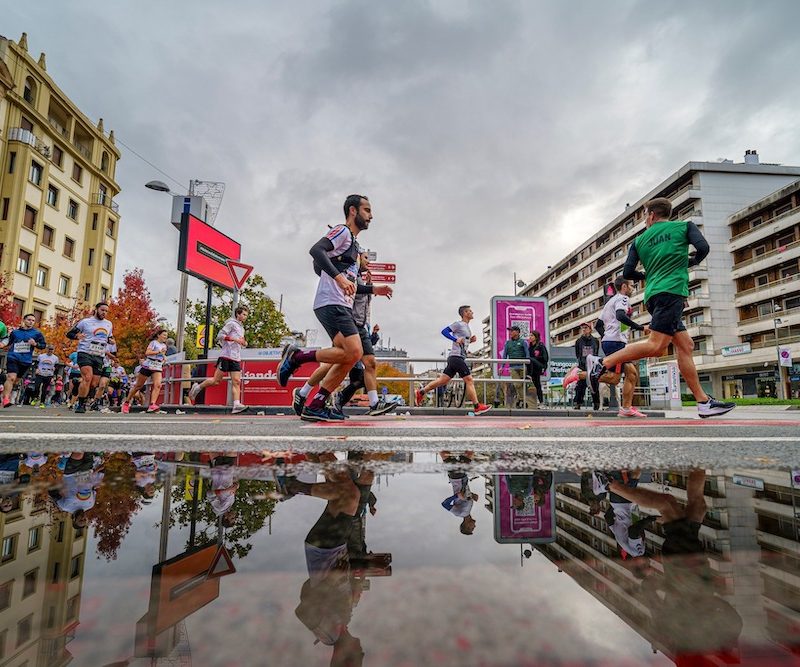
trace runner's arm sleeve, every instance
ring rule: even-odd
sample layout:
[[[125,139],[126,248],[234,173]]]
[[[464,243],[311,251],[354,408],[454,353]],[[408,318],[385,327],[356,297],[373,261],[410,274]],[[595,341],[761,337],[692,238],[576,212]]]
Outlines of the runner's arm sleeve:
[[[39,349],[45,349],[46,347],[46,341],[42,333],[40,332],[36,335],[37,347]]]
[[[689,260],[688,266],[692,267],[701,263],[709,253],[710,247],[707,241],[704,237],[695,223],[687,222],[687,234],[688,242],[695,248],[696,252]]]
[[[441,504],[443,508],[449,512],[454,505],[458,497],[457,495],[453,495],[453,496],[446,498]]]
[[[636,268],[639,263],[639,258],[635,243],[631,243],[629,250],[629,252],[623,267],[623,278],[630,280],[640,281],[645,279],[645,273],[637,270]]]
[[[454,342],[458,340],[450,326],[446,326],[441,332],[443,336]]]
[[[379,334],[374,332],[370,334],[370,340],[373,345],[377,344],[380,338]]]
[[[617,309],[615,312],[616,318],[621,323],[625,324],[631,328],[638,331],[644,330],[644,327],[631,319],[627,314],[625,310],[621,309]]]
[[[309,253],[320,268],[332,278],[335,278],[339,273],[326,253],[334,249],[333,243],[328,237],[323,237],[310,249]]]
[[[76,324],[76,326],[66,333],[66,337],[71,340],[77,339],[77,335],[81,332],[78,326]]]
[[[374,286],[371,284],[367,284],[357,283],[356,288],[356,294],[374,294]]]
[[[605,327],[604,323],[602,319],[598,318],[595,322],[594,327],[601,337],[604,336],[605,332]]]

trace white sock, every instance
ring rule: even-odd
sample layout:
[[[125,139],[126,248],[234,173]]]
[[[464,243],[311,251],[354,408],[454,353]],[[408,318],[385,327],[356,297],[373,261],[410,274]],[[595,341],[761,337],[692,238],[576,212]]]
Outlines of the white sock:
[[[310,393],[313,387],[306,382],[303,386],[299,391],[299,393],[302,397],[307,398]]]
[[[375,406],[378,402],[378,395],[377,390],[371,390],[367,392],[370,406]]]
[[[235,401],[234,402],[234,406],[240,406],[242,405],[241,401],[237,400]]]

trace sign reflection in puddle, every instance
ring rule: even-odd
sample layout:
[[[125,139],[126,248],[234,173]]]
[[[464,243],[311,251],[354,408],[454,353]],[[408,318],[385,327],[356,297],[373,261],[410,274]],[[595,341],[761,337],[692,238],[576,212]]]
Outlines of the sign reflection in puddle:
[[[341,451],[318,455],[293,452],[223,453],[25,453],[0,455],[0,541],[0,638],[8,664],[148,664],[160,658],[180,664],[373,665],[666,664],[793,664],[800,645],[800,548],[798,544],[798,496],[790,471],[710,470],[544,470],[535,468],[535,458],[459,451],[378,454]]]

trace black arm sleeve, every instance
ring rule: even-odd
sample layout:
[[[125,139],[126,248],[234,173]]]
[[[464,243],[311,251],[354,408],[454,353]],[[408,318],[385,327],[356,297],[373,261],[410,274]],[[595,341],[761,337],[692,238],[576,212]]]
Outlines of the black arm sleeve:
[[[595,322],[594,327],[601,337],[604,336],[605,331],[605,327],[604,322],[599,317]]]
[[[628,255],[623,267],[623,278],[629,280],[640,281],[645,279],[645,274],[636,269],[639,263],[639,256],[634,242],[630,246]]]
[[[620,322],[627,325],[631,328],[635,330],[640,331],[645,328],[631,319],[623,309],[619,309],[615,311],[616,319]]]
[[[370,285],[358,283],[356,286],[356,294],[374,294],[374,287],[371,283]]]
[[[76,339],[79,332],[79,330],[77,326],[72,329],[66,333],[66,337],[71,340],[72,340]]]
[[[704,237],[695,223],[687,222],[687,234],[688,242],[695,248],[696,252],[689,260],[689,267],[695,266],[704,260],[709,253],[710,247],[707,241]]]
[[[334,279],[339,273],[326,253],[334,248],[332,241],[326,237],[322,237],[310,250],[309,253],[321,270]]]
[[[580,338],[575,342],[574,346],[575,354],[576,359],[580,360],[581,358],[581,351],[579,348],[580,342]]]

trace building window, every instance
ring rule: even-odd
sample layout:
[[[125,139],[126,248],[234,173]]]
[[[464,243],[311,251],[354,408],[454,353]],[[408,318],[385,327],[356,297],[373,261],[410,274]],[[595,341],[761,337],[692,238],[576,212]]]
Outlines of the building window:
[[[102,287],[101,290],[101,301],[105,301],[104,302],[108,300],[108,290],[106,287]]]
[[[791,204],[787,204],[777,208],[774,212],[773,217],[778,217],[791,210]]]
[[[14,317],[17,319],[21,319],[24,313],[25,309],[25,301],[19,298],[13,298],[13,307]]]
[[[10,204],[10,198],[6,197],[2,199],[2,220],[7,220],[9,212]]]
[[[38,568],[28,572],[24,574],[22,597],[23,598],[27,597],[35,592],[36,588],[36,584],[37,578]]]
[[[751,228],[755,228],[763,223],[763,219],[760,215],[759,217],[752,219],[750,225],[751,223]]]
[[[5,583],[0,586],[0,611],[4,610],[10,606],[12,594],[13,586],[13,580],[12,580]]]
[[[67,217],[73,220],[77,220],[78,215],[79,207],[78,203],[72,199],[70,199],[68,204]]]
[[[758,304],[757,308],[758,316],[762,318],[769,316],[773,314],[773,306],[771,302],[764,303]]]
[[[55,230],[51,227],[47,225],[43,225],[41,244],[51,249],[53,248],[54,244],[55,234]]]
[[[107,173],[108,172],[109,164],[109,157],[108,153],[104,151],[102,154],[101,159],[101,169],[102,171]]]
[[[688,317],[688,321],[690,325],[699,323],[704,321],[704,316],[702,312],[692,314]]]
[[[20,125],[22,129],[31,132],[33,132],[34,128],[33,123],[25,117],[23,115]]]
[[[82,178],[82,174],[83,170],[81,166],[76,162],[73,165],[72,175],[72,179],[81,184]]]
[[[71,559],[70,568],[70,579],[73,579],[79,576],[81,571],[81,555],[77,555]]]
[[[31,614],[24,619],[18,622],[17,627],[17,639],[16,646],[19,647],[25,643],[30,639],[32,633],[33,619],[33,614]]]
[[[74,257],[75,245],[75,241],[69,237],[65,237],[63,251],[63,255],[71,259],[75,258]]]
[[[757,257],[763,255],[767,252],[767,248],[766,245],[762,245],[754,248],[753,247],[752,253],[752,257]]]
[[[18,258],[17,267],[17,271],[26,275],[30,274],[31,253],[26,250],[20,249]]]
[[[769,282],[769,275],[767,274],[762,274],[757,276],[756,275],[755,281],[757,286],[764,286],[768,284]]]
[[[26,204],[23,222],[23,227],[35,232],[36,225],[36,221],[37,211],[33,208],[27,205]]]
[[[93,263],[94,253],[94,249],[92,248],[91,247],[88,251],[87,265],[92,267]]]
[[[33,309],[33,313],[35,320],[35,327],[40,327],[42,323],[45,318],[45,311],[38,309]]]
[[[32,160],[31,163],[29,175],[29,180],[36,185],[39,186],[41,185],[43,173],[43,169],[42,165],[37,162]]]
[[[66,276],[62,274],[59,279],[58,290],[58,294],[64,296],[68,296],[70,292],[70,277]]]
[[[23,96],[24,100],[31,104],[35,104],[35,97],[36,87],[32,77],[29,76],[25,79],[23,91]]]
[[[9,174],[13,174],[15,169],[16,157],[16,152],[10,152],[9,156],[8,171]]]
[[[115,226],[115,222],[113,219],[109,218],[107,221],[107,225],[106,232],[107,235],[113,238],[114,234]]]
[[[48,284],[49,274],[49,268],[39,265],[37,269],[36,274],[35,282],[36,286],[46,288]]]
[[[59,190],[54,186],[49,184],[47,194],[47,202],[50,206],[57,207],[58,201]]]
[[[112,258],[110,254],[108,253],[104,253],[103,262],[103,268],[104,270],[109,272],[111,271],[112,263]]]
[[[98,222],[98,215],[97,213],[93,213],[92,222],[92,229],[94,232],[97,228]]]
[[[53,568],[51,583],[58,583],[60,578],[60,563],[55,561]],[[59,529],[63,529],[63,521],[62,523]],[[60,543],[63,540],[59,540]]]
[[[4,538],[2,544],[2,550],[0,554],[0,562],[4,563],[13,560],[15,557],[17,538],[16,534]]]
[[[58,167],[62,167],[63,163],[63,150],[59,146],[54,144],[52,148],[52,162],[58,166]]]
[[[90,283],[85,283],[84,288],[84,292],[83,299],[88,302],[90,299],[90,293],[91,287]]]
[[[77,618],[78,614],[80,599],[80,594],[76,594],[76,595],[69,599],[67,603],[67,621],[71,621]]]
[[[797,275],[800,271],[797,264],[795,264],[782,268],[780,273],[782,278],[786,278]]]
[[[785,246],[789,245],[795,241],[795,236],[793,231],[781,237],[777,241],[777,247]]]
[[[783,306],[784,310],[792,310],[800,307],[800,297],[794,296],[796,297],[791,297],[784,300]]]
[[[28,551],[33,551],[37,549],[41,546],[41,540],[42,526],[37,526],[29,530]]]

